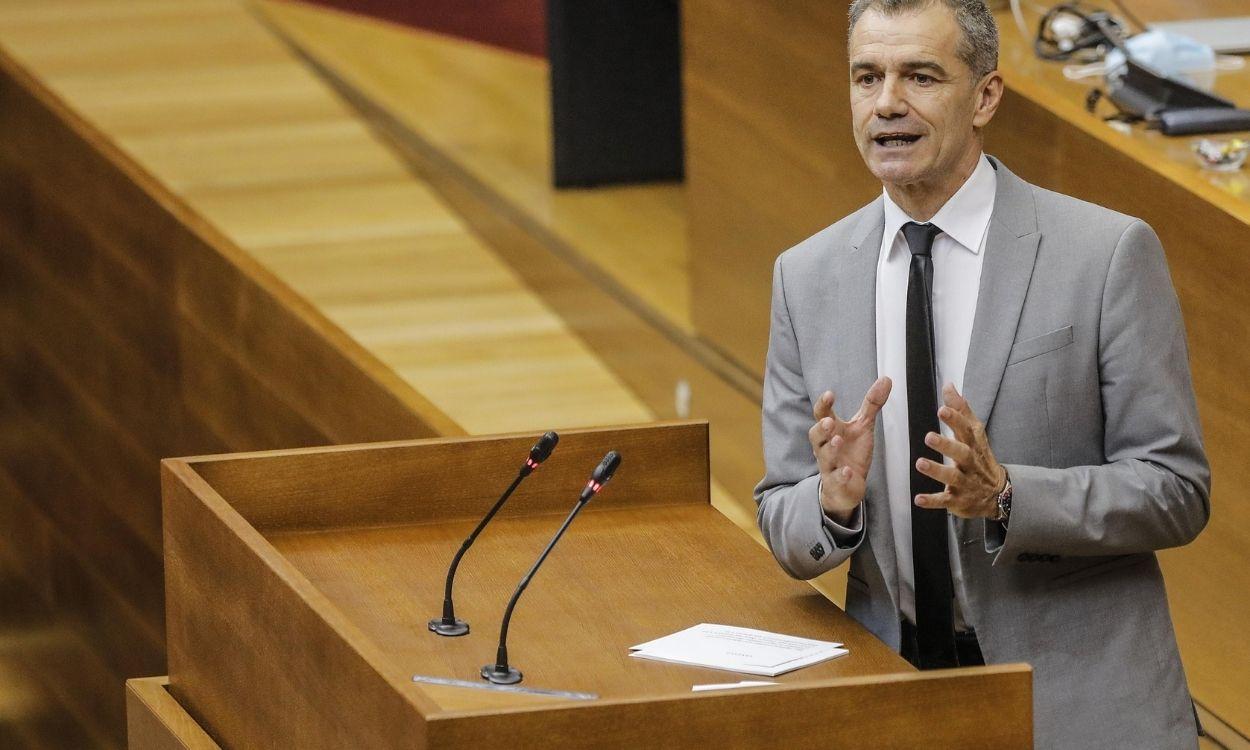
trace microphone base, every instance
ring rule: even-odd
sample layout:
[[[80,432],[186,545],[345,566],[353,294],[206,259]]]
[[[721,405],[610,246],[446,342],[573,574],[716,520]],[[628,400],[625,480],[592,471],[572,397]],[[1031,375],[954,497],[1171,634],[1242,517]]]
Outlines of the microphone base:
[[[486,664],[481,669],[481,677],[494,684],[509,685],[518,683],[522,681],[522,673],[518,670],[506,666],[501,670],[497,664]]]
[[[442,618],[435,618],[428,621],[428,629],[433,632],[441,636],[451,637],[462,636],[469,633],[469,626],[467,622],[459,619],[453,619],[450,623]]]

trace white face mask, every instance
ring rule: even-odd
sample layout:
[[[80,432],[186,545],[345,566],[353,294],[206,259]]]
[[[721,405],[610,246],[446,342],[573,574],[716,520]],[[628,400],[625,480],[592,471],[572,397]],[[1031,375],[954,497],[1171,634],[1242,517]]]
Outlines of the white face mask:
[[[1214,85],[1216,69],[1216,55],[1211,47],[1175,33],[1163,30],[1150,30],[1131,37],[1126,44],[1134,60],[1162,75],[1188,82],[1200,88],[1210,91]],[[1125,55],[1120,49],[1113,49],[1105,57],[1105,67],[1107,78],[1114,78],[1122,75],[1125,69]]]

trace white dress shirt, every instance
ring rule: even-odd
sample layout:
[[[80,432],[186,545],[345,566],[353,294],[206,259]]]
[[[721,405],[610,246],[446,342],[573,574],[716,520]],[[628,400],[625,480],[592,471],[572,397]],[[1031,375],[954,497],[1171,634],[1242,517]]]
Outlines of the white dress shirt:
[[[912,219],[885,193],[884,198],[885,225],[876,277],[876,335],[878,375],[892,379],[892,391],[879,416],[883,423],[884,445],[876,446],[875,460],[884,460],[899,578],[900,608],[905,617],[915,623],[914,584],[912,563],[910,465],[906,355],[906,298],[911,254],[900,228]],[[950,381],[962,394],[965,369],[976,308],[986,240],[996,192],[996,172],[982,154],[975,171],[930,220],[942,230],[932,246],[933,283],[932,302],[939,406],[941,402],[940,387]],[[961,613],[967,610],[955,534],[952,525],[950,561],[956,599],[956,626],[966,630]],[[946,423],[940,423],[942,435],[952,435]]]

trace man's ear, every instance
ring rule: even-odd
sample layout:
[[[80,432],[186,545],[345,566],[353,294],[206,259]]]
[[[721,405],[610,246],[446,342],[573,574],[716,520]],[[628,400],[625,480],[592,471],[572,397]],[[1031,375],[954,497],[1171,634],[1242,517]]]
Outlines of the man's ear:
[[[1001,74],[996,70],[985,75],[977,85],[976,107],[973,120],[973,126],[979,129],[985,127],[992,119],[1002,99],[1004,88],[1004,84]]]

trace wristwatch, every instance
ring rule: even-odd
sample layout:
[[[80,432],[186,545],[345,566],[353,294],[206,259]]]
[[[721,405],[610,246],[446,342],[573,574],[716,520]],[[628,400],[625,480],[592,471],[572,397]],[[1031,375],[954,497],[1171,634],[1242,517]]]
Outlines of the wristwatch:
[[[1010,478],[1004,468],[1005,484],[1004,488],[995,496],[995,503],[999,514],[991,520],[1002,523],[1006,526],[1009,520],[1012,504],[1013,487]]]

